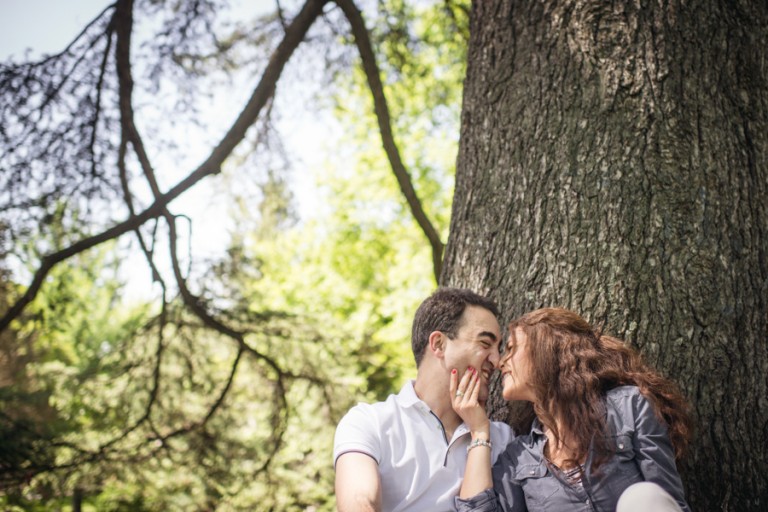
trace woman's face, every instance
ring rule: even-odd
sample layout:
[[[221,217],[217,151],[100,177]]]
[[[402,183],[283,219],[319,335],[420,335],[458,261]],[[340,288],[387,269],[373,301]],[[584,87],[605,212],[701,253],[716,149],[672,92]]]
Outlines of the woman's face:
[[[527,336],[521,328],[517,326],[514,336],[509,337],[504,356],[500,364],[502,375],[502,397],[507,400],[522,400],[534,402],[535,396],[530,384],[531,367],[529,355]]]

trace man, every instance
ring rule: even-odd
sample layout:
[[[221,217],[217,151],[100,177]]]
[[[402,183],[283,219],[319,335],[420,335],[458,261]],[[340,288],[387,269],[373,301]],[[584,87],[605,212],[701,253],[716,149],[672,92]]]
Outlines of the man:
[[[471,438],[470,432],[453,409],[449,386],[452,371],[461,376],[468,370],[478,372],[481,380],[479,399],[483,405],[487,399],[489,379],[499,363],[500,326],[497,319],[498,311],[493,301],[467,290],[442,287],[425,300],[416,312],[412,329],[412,346],[417,368],[417,380],[407,382],[398,395],[390,395],[386,401],[373,404],[359,404],[351,409],[338,425],[334,446],[337,508],[340,512],[454,511],[454,499],[460,488]],[[481,443],[471,449],[490,449],[492,464],[513,436],[511,429],[503,423],[491,422],[490,443]]]

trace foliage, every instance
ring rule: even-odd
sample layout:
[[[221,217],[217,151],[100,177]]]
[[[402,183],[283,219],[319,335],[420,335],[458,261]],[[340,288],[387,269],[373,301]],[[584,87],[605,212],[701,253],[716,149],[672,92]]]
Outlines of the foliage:
[[[282,83],[247,141],[219,171],[218,186],[229,186],[231,241],[219,255],[201,259],[189,250],[176,253],[185,239],[176,232],[184,218],[166,209],[133,231],[132,249],[123,241],[98,245],[53,266],[34,300],[1,336],[1,369],[0,396],[3,406],[0,435],[19,451],[1,453],[4,474],[1,505],[29,510],[82,506],[83,510],[330,510],[334,508],[331,454],[335,424],[354,401],[381,399],[398,388],[414,368],[409,348],[410,321],[417,304],[434,286],[430,249],[409,212],[383,152],[364,74],[351,60],[355,55],[341,12],[330,8],[296,59],[290,83]],[[65,249],[153,202],[152,179],[163,189],[177,179],[171,169],[197,152],[158,127],[178,125],[195,132],[194,141],[206,133],[200,103],[206,89],[241,83],[242,77],[261,73],[290,19],[289,11],[267,14],[250,23],[229,20],[219,2],[137,2],[133,18],[153,26],[156,36],[134,46],[135,125],[150,135],[140,141],[118,107],[122,81],[108,70],[118,62],[108,49],[120,44],[119,23],[109,8],[64,54],[33,64],[7,64],[1,71],[6,97],[27,102],[23,108],[3,111],[2,145],[31,148],[0,159],[1,168],[18,170],[31,163],[40,172],[26,177],[16,171],[3,175],[18,194],[3,199],[1,220],[10,226],[0,249],[8,248],[14,265],[26,264],[32,274],[44,255]],[[443,239],[447,233],[466,37],[466,3],[389,1],[364,4],[391,108],[396,140],[415,185]],[[300,93],[299,78],[324,84],[324,98],[315,90],[314,106],[329,106],[345,136],[328,144],[326,162],[313,173],[296,178],[279,136],[280,117]],[[137,303],[126,300],[124,280],[134,274],[130,252],[139,250],[153,272],[152,293]],[[297,179],[314,181],[318,208],[298,215],[291,190]],[[25,292],[17,273],[3,274],[3,312]],[[76,126],[79,131],[46,147],[34,145],[36,129],[51,139]],[[328,57],[329,66],[309,74],[316,56]],[[149,106],[151,97],[170,98],[154,111]],[[157,163],[151,170],[143,163],[142,150]],[[65,70],[78,71],[78,82],[69,82]],[[43,88],[45,76],[62,87]],[[90,106],[78,115],[78,100]]]

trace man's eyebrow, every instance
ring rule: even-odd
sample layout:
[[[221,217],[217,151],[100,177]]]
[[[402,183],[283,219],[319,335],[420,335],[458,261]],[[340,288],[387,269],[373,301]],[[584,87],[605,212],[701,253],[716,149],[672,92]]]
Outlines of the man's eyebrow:
[[[489,337],[494,340],[492,341],[497,341],[497,337],[493,332],[487,331],[481,331],[478,336],[481,337]]]

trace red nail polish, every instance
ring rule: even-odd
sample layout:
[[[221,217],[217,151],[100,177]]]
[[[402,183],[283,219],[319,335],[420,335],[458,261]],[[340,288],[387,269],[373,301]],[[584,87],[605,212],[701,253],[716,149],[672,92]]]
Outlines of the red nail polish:
[[[452,369],[451,373],[454,374],[458,373],[457,372],[457,371],[456,369]]]

